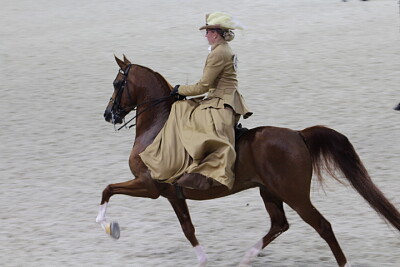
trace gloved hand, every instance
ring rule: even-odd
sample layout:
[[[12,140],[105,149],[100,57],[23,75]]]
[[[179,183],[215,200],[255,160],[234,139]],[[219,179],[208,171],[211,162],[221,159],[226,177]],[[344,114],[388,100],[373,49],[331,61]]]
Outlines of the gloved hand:
[[[170,94],[171,96],[175,96],[178,95],[178,89],[180,85],[175,85],[175,86],[171,92]]]
[[[177,100],[182,100],[186,99],[186,96],[181,95],[178,93],[178,89],[180,85],[176,85],[172,91],[171,91],[170,95],[173,96],[175,96],[173,97]]]

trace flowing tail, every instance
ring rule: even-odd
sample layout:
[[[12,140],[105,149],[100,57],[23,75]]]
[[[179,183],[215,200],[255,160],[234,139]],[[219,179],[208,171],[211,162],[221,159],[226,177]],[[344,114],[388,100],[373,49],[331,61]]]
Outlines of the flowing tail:
[[[349,180],[351,184],[376,212],[382,216],[391,224],[400,231],[400,213],[389,201],[373,182],[351,143],[344,135],[332,129],[321,126],[315,126],[299,131],[304,138],[310,152],[313,164],[313,168],[320,182],[322,182],[322,177],[321,173],[324,168],[331,176],[338,180],[335,174],[336,170],[340,170],[345,177]]]

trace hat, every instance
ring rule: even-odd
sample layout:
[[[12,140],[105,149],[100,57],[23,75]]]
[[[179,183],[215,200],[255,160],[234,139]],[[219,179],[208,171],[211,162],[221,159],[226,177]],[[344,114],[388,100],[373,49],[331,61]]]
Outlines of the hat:
[[[200,26],[200,30],[207,29],[219,28],[223,30],[230,30],[239,29],[243,30],[244,29],[242,24],[230,15],[226,13],[222,12],[213,12],[215,13],[207,14],[206,17],[206,25],[201,27]]]

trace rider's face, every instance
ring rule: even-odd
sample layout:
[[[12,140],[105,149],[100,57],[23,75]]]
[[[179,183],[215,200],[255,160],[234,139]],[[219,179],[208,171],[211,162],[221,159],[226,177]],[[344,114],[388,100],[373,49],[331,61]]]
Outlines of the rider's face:
[[[207,39],[209,44],[212,45],[217,41],[218,37],[218,33],[214,30],[206,30],[206,32],[205,36]]]

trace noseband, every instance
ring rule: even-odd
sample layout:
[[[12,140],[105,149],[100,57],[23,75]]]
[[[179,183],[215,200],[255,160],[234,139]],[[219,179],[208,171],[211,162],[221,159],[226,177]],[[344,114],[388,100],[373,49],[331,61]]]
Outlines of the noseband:
[[[137,108],[143,105],[147,104],[151,104],[150,106],[138,113],[132,118],[117,129],[118,131],[123,128],[142,113],[162,102],[169,99],[173,97],[175,99],[173,95],[170,95],[148,101],[125,108],[122,108],[120,104],[122,95],[124,90],[127,86],[127,80],[129,72],[133,64],[129,64],[123,71],[122,67],[119,71],[123,76],[121,80],[115,80],[113,84],[117,92],[114,100],[111,96],[110,101],[112,104],[111,111],[112,117],[112,121],[115,127],[114,118],[115,115],[121,115],[121,113],[126,111],[127,109],[132,108],[132,110],[137,110]],[[130,128],[136,125],[136,123],[129,126]]]

